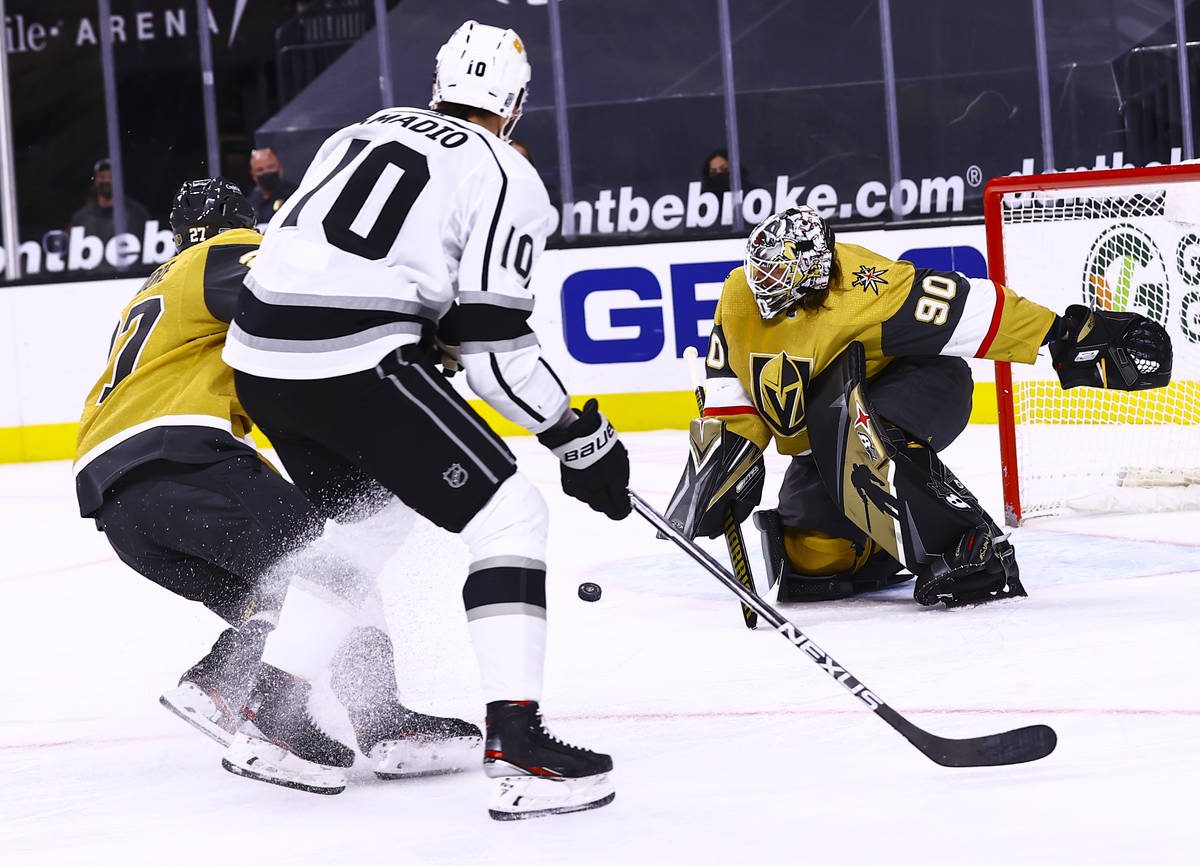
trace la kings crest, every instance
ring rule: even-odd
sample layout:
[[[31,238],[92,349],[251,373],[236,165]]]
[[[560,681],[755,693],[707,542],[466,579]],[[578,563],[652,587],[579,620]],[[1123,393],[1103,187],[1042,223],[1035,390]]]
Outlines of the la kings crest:
[[[779,434],[786,437],[794,436],[805,428],[805,396],[811,377],[812,363],[811,359],[790,356],[786,351],[773,355],[769,354],[751,353],[749,367],[754,401],[763,419]]]

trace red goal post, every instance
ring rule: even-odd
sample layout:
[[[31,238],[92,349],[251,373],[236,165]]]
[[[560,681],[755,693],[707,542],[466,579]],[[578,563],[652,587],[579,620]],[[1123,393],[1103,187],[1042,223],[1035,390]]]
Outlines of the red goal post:
[[[1200,220],[1200,164],[1009,177],[989,181],[984,194],[989,277],[1060,313],[1071,303],[1140,312],[1160,322],[1170,332],[1174,353],[1173,381],[1168,388],[1133,393],[1087,388],[1062,391],[1044,349],[1035,366],[996,363],[996,383],[1006,523],[1016,526],[1029,517],[1049,514],[1159,511],[1200,507]]]

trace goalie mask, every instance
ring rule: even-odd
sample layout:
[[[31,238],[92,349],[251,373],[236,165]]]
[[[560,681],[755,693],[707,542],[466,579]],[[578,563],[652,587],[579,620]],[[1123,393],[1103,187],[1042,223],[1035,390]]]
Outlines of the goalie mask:
[[[811,207],[800,206],[771,216],[753,229],[747,241],[745,261],[745,272],[763,319],[771,319],[798,303],[804,296],[823,292],[828,286],[833,263],[834,231]]]
[[[484,25],[472,20],[464,23],[439,50],[436,58],[431,109],[444,101],[481,109],[498,115],[505,120],[499,136],[507,142],[522,112],[531,70],[522,40],[513,30]]]
[[[253,208],[237,186],[222,178],[210,178],[185,182],[175,196],[169,218],[177,252],[209,239],[223,231],[236,228],[253,228],[255,224],[255,214]]]

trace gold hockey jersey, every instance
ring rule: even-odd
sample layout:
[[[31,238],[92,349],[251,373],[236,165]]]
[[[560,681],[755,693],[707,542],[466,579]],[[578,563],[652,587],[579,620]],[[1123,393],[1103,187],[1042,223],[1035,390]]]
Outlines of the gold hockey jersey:
[[[131,469],[153,460],[198,464],[215,462],[237,453],[258,453],[249,437],[252,423],[236,396],[232,369],[222,363],[221,352],[245,274],[262,238],[256,231],[235,228],[185,250],[156,269],[122,311],[111,341],[107,367],[87,397],[79,427],[74,469],[81,516],[92,516],[113,484]]]
[[[794,309],[769,320],[761,319],[743,268],[732,271],[725,281],[717,309],[706,362],[706,415],[723,417],[730,429],[764,448],[773,436],[780,453],[795,455],[809,450],[804,397],[810,382],[854,340],[865,344],[868,380],[880,373],[894,357],[938,354],[1032,363],[1056,313],[986,279],[969,279],[958,273],[915,268],[910,262],[891,260],[854,244],[835,244],[836,266],[825,303],[815,310]]]

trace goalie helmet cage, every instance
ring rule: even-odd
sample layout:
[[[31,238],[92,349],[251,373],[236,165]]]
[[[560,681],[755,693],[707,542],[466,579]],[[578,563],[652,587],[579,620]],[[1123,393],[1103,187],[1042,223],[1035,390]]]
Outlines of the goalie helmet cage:
[[[987,183],[984,198],[990,278],[1060,313],[1071,303],[1143,314],[1161,323],[1171,335],[1174,353],[1172,382],[1167,388],[1127,392],[1080,387],[1063,392],[1044,349],[1033,366],[996,363],[996,383],[1006,524],[1014,526],[1031,517],[1056,514],[1147,512],[1200,507],[1200,275],[1200,164],[998,178]]]

